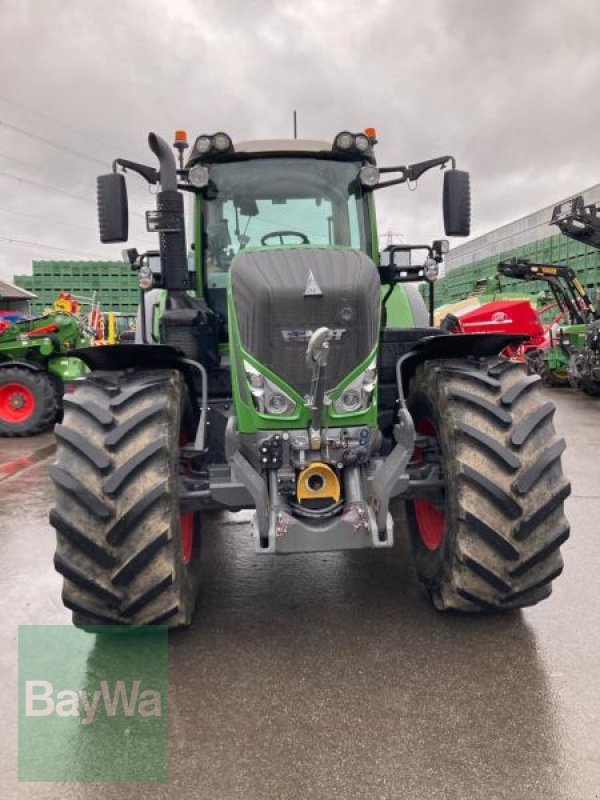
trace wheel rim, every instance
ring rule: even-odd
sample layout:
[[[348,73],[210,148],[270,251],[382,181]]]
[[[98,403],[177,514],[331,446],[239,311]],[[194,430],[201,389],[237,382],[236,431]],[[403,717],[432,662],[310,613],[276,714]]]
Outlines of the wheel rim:
[[[428,500],[419,498],[414,500],[414,509],[417,526],[421,540],[426,548],[431,551],[438,550],[443,543],[446,519],[445,510],[441,510]],[[423,418],[417,421],[415,428],[417,433],[435,438],[439,448],[439,441],[436,428],[431,418]],[[419,448],[415,448],[415,455],[418,460],[425,458]]]
[[[0,386],[0,421],[11,423],[21,423],[29,419],[34,412],[36,403],[34,395],[28,387],[22,384],[16,383],[8,383]]]
[[[183,563],[187,565],[191,562],[193,552],[196,516],[196,512],[182,512],[180,515],[180,523],[181,545],[182,559]],[[185,446],[189,441],[189,436],[183,428],[180,432],[179,443],[180,448]],[[186,469],[186,473],[189,474],[190,469],[189,464]]]
[[[191,560],[192,556],[194,540],[195,518],[195,512],[188,512],[180,514],[180,525],[182,545],[182,560],[184,564],[189,564]]]

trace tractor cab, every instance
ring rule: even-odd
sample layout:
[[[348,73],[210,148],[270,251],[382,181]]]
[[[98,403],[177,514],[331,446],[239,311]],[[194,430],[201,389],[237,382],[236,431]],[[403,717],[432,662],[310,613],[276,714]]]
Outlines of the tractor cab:
[[[193,206],[194,230],[200,232],[200,243],[196,242],[197,270],[201,273],[208,304],[226,316],[226,293],[229,269],[234,258],[239,254],[260,249],[317,247],[361,250],[375,260],[377,246],[370,219],[368,196],[363,180],[364,154],[354,153],[354,158],[340,157],[330,143],[311,140],[240,142],[231,153],[230,160],[213,160],[193,152],[189,162],[191,178],[207,182],[202,192],[196,194]]]

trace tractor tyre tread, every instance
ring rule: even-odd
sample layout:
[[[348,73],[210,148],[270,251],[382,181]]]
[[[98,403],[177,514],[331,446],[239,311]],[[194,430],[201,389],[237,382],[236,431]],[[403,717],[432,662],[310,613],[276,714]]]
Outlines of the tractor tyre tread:
[[[474,361],[468,370],[460,360],[429,361],[418,367],[410,387],[408,405],[414,419],[425,412],[433,417],[441,449],[442,468],[447,484],[445,504],[446,513],[444,539],[436,552],[428,550],[420,536],[413,504],[406,504],[416,568],[437,609],[470,612],[499,611],[533,605],[551,594],[552,582],[563,569],[560,547],[570,534],[562,506],[571,489],[562,472],[560,459],[565,442],[557,437],[553,425],[554,405],[541,393],[539,376],[527,376],[526,364],[511,366],[502,356]]]
[[[57,456],[50,472],[56,488],[56,503],[49,516],[57,537],[55,568],[64,577],[63,602],[73,613],[73,623],[82,628],[99,625],[140,625],[165,624],[171,628],[190,624],[197,588],[197,546],[191,564],[183,564],[178,501],[179,435],[186,389],[180,372],[169,370],[93,373],[66,402],[63,423],[57,426]]]

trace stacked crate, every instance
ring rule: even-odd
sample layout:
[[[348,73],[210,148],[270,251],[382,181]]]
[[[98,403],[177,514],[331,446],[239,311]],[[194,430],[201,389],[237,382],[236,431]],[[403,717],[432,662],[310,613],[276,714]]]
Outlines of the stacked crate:
[[[446,276],[436,284],[436,305],[455,302],[470,295],[477,281],[487,278],[490,285],[495,277],[498,262],[514,257],[526,258],[534,262],[551,264],[555,263],[570,266],[576,271],[592,298],[596,296],[600,283],[600,250],[588,247],[560,234],[557,228],[550,224],[553,208],[553,204],[452,248],[446,259]],[[512,281],[502,278],[502,290],[523,294],[535,295],[547,287],[545,282],[534,282]],[[580,192],[586,204],[600,202],[600,183]],[[560,203],[567,203],[571,198],[564,198]]]
[[[109,261],[33,261],[32,275],[15,275],[14,282],[17,286],[37,294],[37,298],[32,303],[33,313],[39,313],[50,306],[61,292],[67,292],[77,297],[91,300],[95,293],[95,303],[99,302],[102,309],[123,312],[135,312],[139,301],[139,290],[136,277],[124,263]]]
[[[470,295],[478,280],[495,277],[497,273],[497,265],[499,261],[514,257],[527,258],[533,262],[566,265],[574,269],[594,300],[600,288],[600,250],[585,245],[559,234],[547,237],[475,262],[456,267],[436,284],[436,306],[458,301]],[[501,278],[502,288],[522,294],[535,295],[548,287],[544,281],[526,282]]]

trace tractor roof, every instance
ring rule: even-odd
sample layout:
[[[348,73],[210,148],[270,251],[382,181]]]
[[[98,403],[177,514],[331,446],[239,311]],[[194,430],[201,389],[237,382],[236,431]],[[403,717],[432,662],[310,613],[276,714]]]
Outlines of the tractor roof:
[[[315,152],[332,152],[333,147],[333,143],[323,140],[301,139],[269,139],[267,140],[251,140],[238,142],[234,143],[235,153],[250,153],[254,154],[263,153],[277,153],[304,152],[308,153]]]
[[[319,158],[347,161],[369,161],[375,164],[375,159],[372,150],[363,153],[359,153],[355,151],[343,152],[335,148],[333,141],[313,139],[266,139],[262,140],[249,140],[234,142],[232,151],[220,153],[214,151],[207,153],[198,153],[194,144],[191,150],[187,165],[189,167],[199,162],[204,163],[221,163],[263,156],[287,155],[292,156],[313,156]]]

